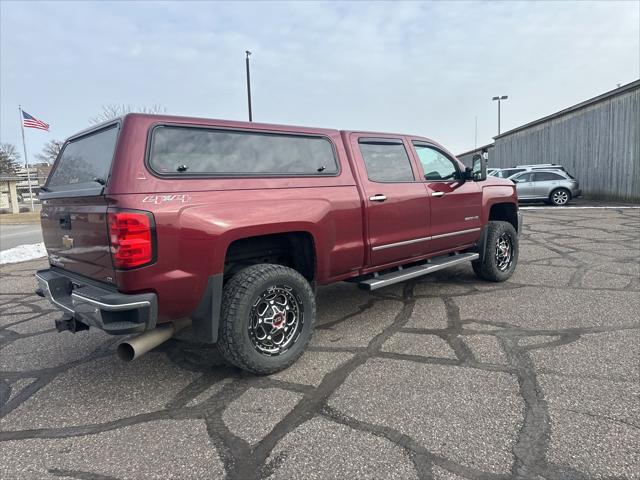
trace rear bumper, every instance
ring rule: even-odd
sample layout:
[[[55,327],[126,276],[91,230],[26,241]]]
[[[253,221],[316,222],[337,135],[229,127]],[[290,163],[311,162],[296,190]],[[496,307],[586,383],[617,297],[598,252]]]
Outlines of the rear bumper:
[[[110,334],[125,334],[144,331],[155,328],[157,317],[157,296],[153,293],[128,295],[96,285],[92,282],[84,280],[80,277],[66,274],[56,270],[49,269],[37,271],[35,275],[42,293],[51,301],[54,306],[70,317],[87,325],[99,328]]]
[[[582,196],[582,192],[581,189],[576,189],[571,192],[572,194],[572,198],[576,198]]]

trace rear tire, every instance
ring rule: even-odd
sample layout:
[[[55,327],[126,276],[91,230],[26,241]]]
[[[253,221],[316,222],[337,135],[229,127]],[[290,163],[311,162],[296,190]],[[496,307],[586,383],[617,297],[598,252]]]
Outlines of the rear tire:
[[[549,201],[552,205],[557,206],[563,206],[569,203],[571,199],[571,192],[564,188],[557,188],[551,192],[549,197]]]
[[[519,250],[517,233],[512,224],[502,221],[490,221],[487,226],[488,230],[485,244],[484,259],[472,262],[472,267],[476,275],[482,279],[495,282],[501,282],[506,280],[511,277],[515,269],[517,262]]]
[[[244,370],[261,375],[271,374],[287,368],[297,360],[303,352],[311,338],[316,316],[315,296],[308,281],[299,272],[281,265],[259,264],[251,266],[236,273],[224,288],[219,331],[218,348],[223,357],[232,364]]]

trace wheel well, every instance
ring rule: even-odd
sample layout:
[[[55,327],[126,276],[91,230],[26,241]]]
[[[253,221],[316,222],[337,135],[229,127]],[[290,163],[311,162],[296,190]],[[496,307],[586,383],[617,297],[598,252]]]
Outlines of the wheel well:
[[[518,225],[517,208],[515,204],[511,203],[501,203],[492,205],[489,216],[489,221],[505,221],[511,223],[515,230],[518,231]]]
[[[315,278],[315,250],[312,236],[307,232],[289,232],[285,233],[251,237],[240,239],[231,243],[227,251],[225,259],[224,276],[228,278],[240,270],[254,264],[267,263],[283,265],[293,268],[310,281]]]

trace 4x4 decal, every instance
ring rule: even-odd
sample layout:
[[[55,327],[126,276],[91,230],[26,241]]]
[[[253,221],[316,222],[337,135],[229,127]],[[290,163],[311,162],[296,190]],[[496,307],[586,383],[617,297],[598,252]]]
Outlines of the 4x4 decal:
[[[145,197],[141,202],[146,203],[160,204],[166,202],[174,202],[187,203],[191,200],[191,196],[186,194],[168,194],[164,195],[149,195]]]

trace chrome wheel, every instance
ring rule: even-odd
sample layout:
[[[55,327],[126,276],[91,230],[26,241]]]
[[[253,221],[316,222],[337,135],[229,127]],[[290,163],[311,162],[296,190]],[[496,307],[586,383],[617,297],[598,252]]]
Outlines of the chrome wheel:
[[[504,271],[508,269],[511,265],[513,260],[513,246],[511,237],[508,233],[504,233],[498,237],[496,241],[495,258],[496,262],[496,266],[500,271]]]
[[[560,205],[558,206],[565,205],[569,200],[569,194],[564,190],[558,190],[552,193],[552,200],[555,205]]]
[[[278,285],[269,288],[260,294],[251,309],[251,317],[248,329],[251,343],[258,352],[268,356],[278,356],[288,350],[296,341],[302,329],[303,321],[303,305],[291,287],[286,285]]]

